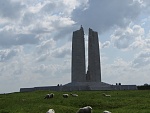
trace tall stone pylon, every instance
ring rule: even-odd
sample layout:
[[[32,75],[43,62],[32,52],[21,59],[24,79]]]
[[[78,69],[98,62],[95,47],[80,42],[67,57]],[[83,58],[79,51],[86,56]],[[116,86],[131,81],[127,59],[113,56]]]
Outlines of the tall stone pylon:
[[[72,70],[71,75],[72,73],[71,77],[71,81],[74,82],[86,82],[86,70],[85,66],[86,68],[85,63],[85,48],[84,35],[84,31],[82,25],[81,28],[78,30],[73,32],[72,41],[72,66],[71,70],[72,68],[71,72]]]
[[[89,82],[101,82],[101,72],[100,61],[100,57],[99,46],[98,33],[89,28],[88,44],[88,69],[86,77],[86,80]]]

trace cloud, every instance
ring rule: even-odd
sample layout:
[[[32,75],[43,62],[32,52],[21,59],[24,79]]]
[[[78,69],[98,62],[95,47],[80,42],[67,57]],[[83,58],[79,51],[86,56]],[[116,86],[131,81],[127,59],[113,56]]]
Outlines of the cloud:
[[[50,53],[48,51],[47,53],[39,54],[41,55],[36,58],[36,62],[41,62],[46,61],[51,58]],[[50,58],[49,59],[49,57],[50,57]]]
[[[45,76],[49,76],[50,73],[51,77],[54,76],[58,76],[59,73],[60,75],[62,71],[67,69],[68,67],[62,65],[54,64],[44,65],[46,64],[39,64],[41,65],[34,66],[33,71],[32,69],[33,73],[37,74],[41,73],[39,74],[44,74]],[[66,65],[68,65],[67,63]]]
[[[62,0],[55,1],[51,1],[45,0],[45,1],[38,3],[37,3],[33,6],[28,6],[28,9],[24,14],[22,18],[22,23],[21,23],[24,27],[25,30],[30,33],[38,34],[42,34],[42,35],[46,33],[47,34],[53,35],[52,37],[56,40],[65,38],[73,29],[74,27],[72,26],[76,23],[71,19],[71,13],[75,7],[77,7],[78,2],[75,0],[74,0],[70,3],[68,0],[60,1]]]
[[[146,64],[143,68],[143,64],[140,68],[134,67],[133,66],[133,62],[129,61],[127,61],[124,59],[120,58],[116,58],[113,63],[109,64],[105,63],[103,63],[102,68],[102,78],[103,82],[110,83],[110,84],[121,83],[124,85],[129,84],[133,84],[140,85],[145,83],[149,83],[149,66],[147,65]]]
[[[133,30],[129,28],[125,29],[124,31],[124,29],[120,29],[116,30],[112,36],[111,35],[111,39],[115,47],[119,49],[124,49],[128,48],[130,44],[134,41],[134,38],[132,34],[133,34]]]
[[[12,19],[16,19],[20,17],[21,13],[22,9],[23,11],[24,6],[19,2],[14,2],[11,0],[1,0],[0,3],[0,16],[2,16],[4,18]]]
[[[54,39],[50,39],[48,40],[43,40],[45,41],[41,42],[42,43],[37,46],[37,52],[40,54],[44,52],[50,51],[49,50],[54,48],[56,45],[56,41],[52,40]]]
[[[150,39],[146,39],[144,40],[145,42],[145,46],[148,48],[150,48]]]
[[[51,54],[53,57],[58,58],[63,58],[69,56],[71,56],[71,42],[68,42],[68,43],[59,48],[55,49]]]
[[[18,45],[31,44],[37,44],[39,42],[39,38],[34,34],[16,34],[15,31],[11,30],[7,30],[3,29],[5,30],[0,30],[0,37],[1,35],[0,40],[0,46],[3,47],[10,47],[14,45]]]
[[[54,38],[57,42],[57,40],[65,39],[67,37],[70,42],[72,39],[72,33],[75,29],[79,29],[79,26],[73,26],[69,25],[71,26],[61,27],[63,28],[58,28],[58,31],[56,31],[56,36],[55,34]]]
[[[150,1],[148,0],[138,0],[141,4],[141,6],[144,10],[144,12],[149,13],[150,9],[149,7],[150,3]]]
[[[22,51],[22,48],[17,48],[19,49],[8,49],[0,50],[0,62],[4,62],[9,60],[18,54]]]
[[[144,32],[145,34],[144,28],[143,28],[139,25],[134,25],[132,28],[134,35],[134,36],[139,37],[143,35],[144,35]]]
[[[68,48],[60,48],[58,49],[52,53],[52,57],[53,56],[57,58],[64,58],[66,55],[70,55],[71,53],[71,49],[70,48],[66,49]]]
[[[49,39],[51,40],[44,41],[40,44],[42,45],[37,46],[36,51],[37,52],[36,56],[37,56],[36,60],[37,62],[41,62],[53,60],[57,60],[61,58],[61,59],[66,58],[70,58],[71,54],[71,42],[67,42],[67,43],[59,47],[55,47],[55,41],[53,39]]]
[[[101,45],[103,49],[104,48],[108,48],[110,45],[110,41],[107,41],[105,42]]]
[[[123,50],[128,49],[130,48],[128,47],[132,48],[131,47],[135,48],[133,47],[138,46],[140,47],[140,43],[141,44],[143,39],[142,39],[144,34],[144,30],[141,26],[137,25],[133,25],[135,26],[124,28],[126,29],[119,28],[116,30],[114,32],[111,36],[111,40],[114,46],[115,47],[119,49],[125,49]]]
[[[137,54],[135,58],[132,63],[132,66],[136,68],[142,68],[142,67],[150,65],[150,50],[148,49],[146,50],[144,50]]]
[[[102,71],[102,78],[103,82],[107,82],[111,84],[120,83],[124,84],[128,83],[129,84],[133,84],[133,82],[129,81],[131,80],[127,78],[132,75],[128,75],[132,72],[132,70],[130,66],[130,62],[128,62],[121,58],[115,58],[114,62],[110,64],[104,63],[103,62]],[[134,76],[131,77],[134,78]],[[109,60],[108,58],[107,60]]]
[[[73,14],[72,15],[73,20],[79,24],[79,25],[83,25],[86,29],[90,27],[96,30],[100,33],[106,31],[115,26],[125,27],[126,26],[133,20],[136,18],[137,18],[141,11],[141,5],[139,2],[130,0],[121,1],[117,0],[109,1],[111,0],[89,0],[89,6],[85,11],[84,7],[80,7],[74,10]]]
[[[137,39],[139,40],[135,40],[130,46],[129,44],[129,49],[133,49],[134,50],[140,48],[145,48],[143,47],[148,45],[145,43],[147,43],[145,39],[145,41],[142,39]]]

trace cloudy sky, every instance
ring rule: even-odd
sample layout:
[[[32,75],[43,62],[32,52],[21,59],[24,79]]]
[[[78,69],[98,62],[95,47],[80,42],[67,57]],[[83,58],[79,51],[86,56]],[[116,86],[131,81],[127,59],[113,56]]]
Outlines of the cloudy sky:
[[[102,77],[102,81],[107,83],[114,84],[118,83],[142,85],[146,83],[150,84],[150,15],[149,17],[150,10],[149,6],[150,2],[149,0],[0,0],[0,93],[14,92],[19,91],[20,87],[28,87],[45,86],[70,83],[71,79],[71,48],[72,32],[79,29],[82,24],[85,32],[85,43],[87,49],[87,40],[88,28],[91,28],[99,34],[100,51],[101,59]]]

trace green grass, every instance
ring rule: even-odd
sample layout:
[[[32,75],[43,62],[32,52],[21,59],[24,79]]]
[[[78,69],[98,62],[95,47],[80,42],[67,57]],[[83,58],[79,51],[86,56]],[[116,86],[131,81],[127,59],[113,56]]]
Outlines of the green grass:
[[[102,113],[102,111],[107,110],[111,111],[113,113],[150,113],[150,90],[130,90],[126,91],[73,91],[72,93],[75,93],[79,95],[79,97],[75,97],[63,98],[62,95],[64,93],[69,93],[69,94],[72,92],[65,92],[45,91],[25,92],[19,93],[1,94],[0,97],[0,113],[46,113],[47,109],[53,108],[55,111],[55,113],[76,113],[77,110],[81,107],[87,106],[88,105],[92,107],[93,109],[93,113]],[[54,98],[50,99],[44,99],[44,96],[48,93],[55,93]],[[112,96],[110,97],[105,97],[101,94],[104,93],[109,94]]]

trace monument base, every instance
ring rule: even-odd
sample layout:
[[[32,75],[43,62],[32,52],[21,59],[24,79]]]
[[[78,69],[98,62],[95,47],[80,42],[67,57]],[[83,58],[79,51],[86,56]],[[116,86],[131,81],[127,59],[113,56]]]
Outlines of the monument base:
[[[111,85],[107,83],[101,82],[73,82],[63,85],[62,90],[65,91],[73,91],[88,90],[86,91],[93,90],[136,90],[137,88],[137,86],[135,85]]]
[[[70,91],[79,90],[77,91],[82,90],[111,90],[111,85],[103,82],[73,82],[63,85],[62,90],[66,91]]]
[[[72,82],[64,85],[56,86],[43,86],[39,87],[27,88],[20,88],[20,92],[27,92],[39,90],[44,90],[59,91],[92,91],[96,90],[94,91],[99,90],[137,90],[137,86],[135,85],[112,85],[102,82]]]

